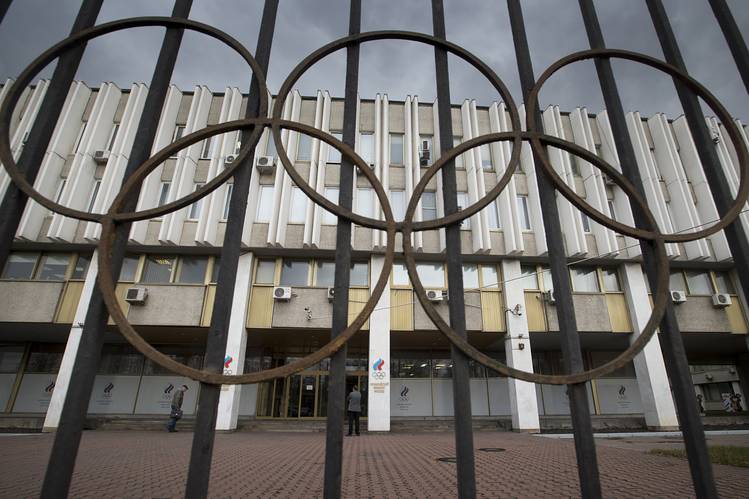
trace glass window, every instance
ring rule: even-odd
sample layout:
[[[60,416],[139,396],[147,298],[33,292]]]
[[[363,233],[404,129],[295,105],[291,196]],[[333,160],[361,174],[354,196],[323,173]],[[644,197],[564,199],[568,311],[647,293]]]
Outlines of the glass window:
[[[686,292],[686,285],[682,271],[673,271],[670,273],[669,284],[669,290],[676,290]]]
[[[200,216],[202,211],[202,205],[205,198],[201,198],[190,205],[189,214],[188,218],[193,220],[197,220]],[[194,192],[201,188],[206,184],[202,183],[195,183],[193,191]]]
[[[144,361],[144,357],[130,346],[125,347],[112,345],[106,345],[103,350],[97,371],[98,374],[139,375],[141,374]]]
[[[436,191],[425,191],[422,196],[421,205],[422,203],[422,219],[426,221],[429,220],[433,220],[437,218],[436,197]]]
[[[172,141],[173,142],[179,140],[184,134],[186,127],[182,125],[177,125],[174,130]],[[178,152],[174,152],[172,156],[170,157],[175,158],[176,158],[178,154]]]
[[[714,274],[717,287],[717,291],[720,293],[735,294],[736,292],[731,278],[729,273],[724,271],[716,271]]]
[[[0,372],[5,373],[15,373],[19,370],[25,349],[23,345],[12,345],[8,346],[0,346]]]
[[[598,278],[596,268],[592,267],[575,267],[570,269],[570,273],[572,280],[573,290],[576,292],[599,292]]]
[[[308,280],[309,262],[305,260],[284,260],[282,266],[280,284],[282,286],[308,286]]]
[[[457,192],[457,198],[458,210],[463,210],[469,206],[468,194],[465,192]],[[463,230],[468,230],[471,228],[471,224],[470,217],[468,217],[461,222],[460,227]]]
[[[270,222],[274,212],[273,201],[274,187],[271,185],[261,185],[259,192],[257,210],[255,218],[256,222]]]
[[[445,287],[445,278],[444,267],[442,263],[419,263],[416,267],[417,273],[422,283],[423,287],[428,288],[441,288]]]
[[[420,166],[428,166],[432,164],[432,154],[433,136],[429,135],[421,135],[420,138],[419,148]]]
[[[610,217],[611,218],[615,220],[616,220],[616,215],[615,206],[613,200],[608,200],[608,205]]]
[[[90,213],[93,212],[94,206],[101,184],[102,180],[96,180],[94,183],[93,188],[86,211]]]
[[[208,159],[212,158],[214,141],[215,135],[206,139],[202,143],[202,147],[200,157],[200,159]]]
[[[431,362],[429,359],[417,359],[391,359],[391,372],[394,378],[430,378]]]
[[[231,183],[227,185],[227,188],[224,203],[222,215],[222,219],[224,220],[228,219],[231,198],[233,191],[233,184]]]
[[[355,262],[351,264],[350,277],[350,286],[357,286],[364,287],[369,285],[369,266],[367,262]]]
[[[271,156],[275,159],[278,155],[275,141],[272,134],[269,130],[268,136],[265,154],[267,156]]]
[[[398,286],[409,286],[410,283],[407,270],[405,264],[401,263],[393,263],[393,285]]]
[[[488,170],[490,171],[494,169],[493,165],[491,149],[490,144],[485,144],[481,146],[480,145],[481,162],[483,170]]]
[[[686,276],[689,293],[693,295],[710,295],[714,292],[711,284],[709,275],[707,272],[686,270]]]
[[[85,131],[87,127],[87,122],[83,122],[80,129],[77,137],[75,141],[74,146],[72,150],[74,153],[80,151],[82,147],[82,141]]]
[[[360,150],[359,153],[361,157],[367,164],[372,165],[374,164],[375,151],[374,142],[374,133],[361,133],[360,138],[359,146]]]
[[[479,288],[478,265],[474,264],[463,264],[462,267],[463,281],[463,285],[465,289],[474,289]]]
[[[586,214],[582,213],[580,214],[581,218],[582,226],[585,233],[590,233],[591,231],[590,222],[589,218]]]
[[[87,254],[85,255],[78,255],[74,269],[70,279],[85,279],[91,260],[92,256],[93,255]]]
[[[60,203],[61,201],[62,195],[66,186],[66,179],[61,179],[54,199],[56,203]]]
[[[119,131],[120,124],[116,122],[113,126],[107,145],[107,149],[108,151],[112,151],[113,149],[114,143],[117,137],[117,135]]]
[[[124,258],[119,278],[119,281],[130,282],[135,282],[135,276],[139,263],[140,257],[131,255]]]
[[[43,255],[39,269],[37,273],[37,279],[47,281],[64,281],[70,260],[70,254],[48,254]]]
[[[14,252],[9,255],[2,277],[4,279],[31,279],[37,261],[38,255],[37,253],[16,253]]]
[[[320,287],[333,287],[334,285],[335,262],[329,261],[316,261],[316,279],[315,286]]]
[[[522,230],[531,230],[531,226],[529,212],[528,207],[527,196],[523,195],[517,195],[517,206],[519,221]]]
[[[609,292],[618,292],[622,291],[617,269],[613,268],[602,268],[602,276],[604,291]]]
[[[157,206],[161,206],[167,203],[168,201],[171,184],[170,182],[162,182],[160,188],[159,197]]]
[[[338,199],[339,189],[336,187],[325,187],[324,192],[324,197],[333,203],[338,203]],[[337,216],[323,208],[322,211],[322,224],[327,225],[335,225],[337,221]]]
[[[188,257],[181,257],[179,276],[177,280],[178,283],[197,284],[202,284],[205,282],[205,278],[208,261],[208,257],[202,256],[192,256]]]
[[[613,360],[618,356],[620,352],[610,351],[590,351],[591,361],[591,367],[594,368],[599,367],[604,364]],[[635,378],[636,376],[634,365],[631,361],[622,367],[611,372],[611,373],[603,375],[604,378]]]
[[[274,284],[275,268],[276,264],[275,260],[259,260],[257,264],[254,283],[259,284]]]
[[[499,210],[498,199],[492,202],[484,209],[487,214],[488,223],[489,229],[501,229],[501,223],[499,215]]]
[[[581,176],[580,165],[579,165],[577,156],[572,154],[568,154],[568,156],[570,160],[571,170],[574,176]]]
[[[297,134],[299,138],[298,142],[297,151],[297,155],[296,159],[300,161],[309,161],[311,158],[312,138],[305,134]]]
[[[143,274],[141,278],[141,282],[148,283],[167,283],[171,282],[172,269],[173,269],[175,262],[175,258],[155,255],[146,256]]]
[[[404,220],[405,216],[406,206],[405,191],[401,190],[390,190],[390,199],[394,218],[396,221],[400,221]]]
[[[481,265],[482,287],[485,288],[491,288],[496,289],[501,286],[500,279],[500,275],[497,266],[493,265]]]
[[[456,168],[461,169],[465,167],[464,164],[464,154],[460,154],[462,155],[457,156],[454,161],[455,165]],[[462,141],[462,137],[460,136],[454,136],[453,139],[453,147],[460,145]]]
[[[541,276],[543,281],[544,289],[548,291],[554,291],[554,285],[550,269],[549,267],[542,267]]]
[[[291,192],[291,198],[289,214],[289,223],[304,223],[306,218],[306,196],[300,188],[293,186]]]
[[[390,164],[401,165],[404,163],[403,134],[390,134]]]
[[[433,359],[433,369],[432,373],[434,378],[452,378],[452,369],[453,365],[451,359]]]
[[[521,285],[524,290],[535,290],[540,289],[538,281],[537,271],[535,266],[531,265],[521,265],[521,276],[519,280]]]
[[[213,260],[213,264],[211,274],[210,283],[213,284],[217,283],[220,271],[220,256],[216,256]]]
[[[373,189],[367,188],[357,188],[356,205],[355,213],[363,216],[370,217],[374,217],[374,193]]]
[[[328,144],[328,156],[327,163],[341,163],[341,152],[336,148]],[[331,130],[330,134],[338,140],[342,140],[342,132],[332,132]]]
[[[33,344],[30,353],[26,368],[26,372],[37,373],[58,373],[63,355],[64,344],[49,344],[41,343],[39,344]]]

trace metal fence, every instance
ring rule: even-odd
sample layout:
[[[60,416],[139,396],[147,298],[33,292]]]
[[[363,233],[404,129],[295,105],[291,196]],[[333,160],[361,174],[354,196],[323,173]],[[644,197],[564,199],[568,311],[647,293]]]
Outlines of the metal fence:
[[[319,48],[295,67],[281,87],[270,119],[266,79],[279,0],[265,0],[257,46],[254,54],[229,35],[213,27],[189,19],[192,0],[176,0],[171,17],[138,17],[95,25],[103,0],[84,0],[69,37],[49,49],[32,62],[15,81],[0,110],[0,159],[13,180],[0,207],[0,267],[5,264],[25,205],[29,197],[58,214],[102,224],[97,282],[85,321],[75,365],[43,485],[42,498],[67,497],[108,317],[112,316],[123,336],[149,359],[178,374],[200,381],[201,385],[185,497],[207,496],[220,385],[254,383],[290,375],[330,356],[324,486],[325,498],[341,496],[346,343],[371,314],[387,283],[394,259],[396,233],[402,233],[403,257],[420,304],[452,346],[458,497],[476,497],[468,364],[471,359],[499,373],[529,382],[567,385],[582,497],[602,496],[585,382],[617,369],[633,359],[659,328],[663,337],[666,366],[686,446],[696,496],[717,497],[716,489],[680,332],[668,294],[669,267],[664,244],[692,241],[724,229],[737,267],[749,269],[749,239],[735,219],[749,196],[748,151],[730,115],[709,91],[688,75],[661,0],[646,0],[666,61],[629,51],[606,49],[593,0],[578,0],[591,49],[566,56],[550,66],[535,81],[520,0],[507,1],[527,120],[522,124],[517,105],[499,76],[480,59],[446,39],[443,0],[432,0],[433,35],[401,31],[361,32],[361,0],[350,1],[349,35]],[[224,375],[222,368],[255,148],[264,129],[269,126],[282,164],[291,178],[314,202],[337,215],[337,253],[331,341],[316,352],[283,367],[241,375]],[[526,141],[532,145],[545,231],[549,241],[549,257],[567,374],[554,376],[518,371],[484,355],[468,343],[466,334],[459,223],[491,203],[509,182]],[[383,39],[405,40],[433,46],[435,55],[439,136],[452,137],[448,53],[461,58],[481,72],[497,91],[508,109],[513,132],[485,134],[452,148],[447,140],[440,141],[440,155],[415,187],[403,222],[395,222],[384,188],[368,166],[354,151],[360,44]],[[105,215],[64,208],[32,188],[68,91],[89,39],[143,25],[167,28],[120,192]],[[203,369],[194,369],[166,357],[144,341],[126,319],[115,297],[115,283],[123,261],[130,224],[181,209],[210,193],[232,176],[234,182]],[[648,207],[610,60],[623,59],[646,65],[672,76],[721,218],[715,225],[689,234],[661,234]],[[596,222],[640,241],[643,261],[654,297],[653,314],[641,334],[619,357],[600,367],[584,371],[555,197],[557,191]],[[185,29],[219,40],[245,59],[252,75],[245,118],[209,127],[186,136],[150,157],[158,122]],[[618,169],[576,144],[543,134],[537,98],[543,83],[559,69],[581,60],[594,60],[620,161]],[[147,175],[172,154],[209,137],[240,129],[242,136],[239,159],[196,192],[157,208],[135,211],[140,185]],[[322,57],[345,48],[347,54],[343,141],[312,127],[281,119],[284,102],[301,75]],[[636,227],[630,227],[600,213],[575,194],[554,171],[545,148],[560,148],[598,167],[629,195]],[[281,130],[299,131],[342,151],[339,203],[329,202],[296,172],[281,144]],[[473,205],[458,210],[454,157],[490,142],[512,142],[512,156],[498,185]],[[370,298],[357,318],[347,326],[352,223],[387,232],[385,263]],[[413,232],[445,228],[450,321],[446,323],[434,309],[417,274],[409,237]],[[41,69],[54,60],[59,62],[24,150],[17,161],[11,156],[9,135],[11,115],[23,91]],[[699,105],[699,96],[722,122],[738,153],[741,183],[736,196],[731,194]],[[745,86],[749,89],[749,53],[725,0],[708,0],[728,43]],[[351,211],[354,167],[371,182],[383,210],[385,221],[357,215]],[[414,214],[428,181],[440,172],[446,216],[433,221],[414,221]],[[749,272],[738,273],[744,293],[749,297]],[[12,2],[0,0],[0,23]]]

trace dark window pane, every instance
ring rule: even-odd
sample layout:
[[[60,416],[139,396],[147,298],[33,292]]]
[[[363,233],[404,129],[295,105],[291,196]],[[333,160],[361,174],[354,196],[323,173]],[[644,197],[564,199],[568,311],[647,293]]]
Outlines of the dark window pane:
[[[329,261],[318,261],[316,264],[316,280],[315,285],[318,287],[334,287],[334,282],[335,262]]]
[[[2,277],[4,279],[31,279],[34,268],[38,257],[38,253],[11,253],[8,258]]]
[[[207,257],[181,257],[180,273],[178,281],[180,283],[197,284],[203,284],[205,281],[205,276],[207,267],[208,259]]]
[[[364,262],[357,263],[352,263],[350,273],[350,286],[368,286],[369,282],[369,270],[368,263]]]
[[[48,254],[43,256],[39,271],[38,270],[37,280],[54,281],[64,281],[70,260],[70,254]]]
[[[147,256],[145,262],[143,274],[141,281],[147,283],[169,283],[171,279],[172,268],[173,268],[175,261],[175,257]]]
[[[139,262],[140,257],[134,256],[126,256],[123,262],[120,274],[119,281],[132,282],[135,280],[135,276]]]
[[[75,267],[71,276],[71,279],[85,279],[89,266],[91,261],[92,255],[79,255],[76,262]]]
[[[309,261],[295,261],[283,260],[280,284],[282,286],[306,286],[308,282],[308,275]]]

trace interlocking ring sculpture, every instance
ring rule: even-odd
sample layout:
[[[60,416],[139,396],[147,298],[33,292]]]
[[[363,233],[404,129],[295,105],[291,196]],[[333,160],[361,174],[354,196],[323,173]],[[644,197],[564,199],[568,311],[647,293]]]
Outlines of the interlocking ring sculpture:
[[[231,36],[211,26],[194,21],[167,17],[138,17],[107,23],[84,30],[58,43],[43,53],[24,70],[12,86],[0,110],[0,159],[17,187],[36,202],[61,215],[102,224],[97,281],[108,309],[121,334],[140,352],[154,362],[178,374],[209,384],[233,384],[256,383],[290,375],[311,366],[339,350],[365,323],[385,289],[395,256],[395,236],[399,231],[403,237],[403,257],[418,300],[430,318],[451,343],[476,362],[503,375],[535,383],[558,384],[581,383],[614,371],[632,360],[652,337],[665,312],[668,300],[669,263],[665,251],[665,243],[694,241],[720,231],[735,220],[749,197],[749,154],[736,125],[723,105],[703,86],[684,72],[660,60],[639,53],[610,49],[587,50],[567,55],[546,69],[530,93],[528,101],[526,131],[522,131],[519,112],[507,88],[494,71],[478,58],[458,45],[425,34],[402,31],[374,31],[343,37],[316,50],[297,65],[281,86],[272,117],[236,120],[208,127],[185,136],[164,148],[147,160],[129,177],[105,214],[87,213],[60,205],[35,190],[19,169],[11,153],[9,135],[11,115],[23,91],[41,69],[67,51],[99,36],[133,27],[158,26],[191,30],[213,37],[230,47],[246,61],[259,83],[259,116],[266,116],[268,108],[267,89],[263,72],[251,53]],[[252,168],[250,158],[265,127],[270,127],[283,168],[299,188],[318,205],[342,219],[366,227],[387,232],[387,241],[384,265],[370,298],[352,323],[340,335],[313,353],[286,366],[240,375],[227,375],[189,367],[166,356],[147,343],[128,321],[116,298],[111,259],[116,227],[122,224],[164,215],[192,204],[219,187],[240,168]],[[471,345],[445,322],[429,300],[417,273],[410,236],[413,232],[444,228],[472,216],[494,201],[510,180],[519,163],[522,144],[528,141],[540,162],[541,171],[564,197],[595,221],[614,231],[653,244],[657,261],[657,279],[652,313],[642,332],[628,348],[612,361],[588,371],[565,375],[546,375],[518,370],[487,356]],[[537,97],[544,83],[558,70],[577,61],[601,58],[630,60],[659,70],[679,81],[702,98],[723,124],[736,150],[740,168],[740,185],[733,204],[716,225],[692,233],[662,234],[651,211],[634,186],[615,168],[591,152],[571,142],[544,134],[536,129]],[[450,149],[428,169],[414,189],[403,222],[395,222],[385,190],[370,168],[351,147],[329,134],[310,126],[282,119],[281,113],[289,93],[302,74],[323,57],[349,46],[385,39],[405,40],[430,45],[447,51],[469,63],[488,79],[508,108],[512,132],[484,134]],[[160,207],[139,211],[123,211],[126,204],[149,173],[178,151],[215,135],[251,129],[250,138],[242,148],[238,160],[195,192]],[[281,139],[281,130],[289,130],[311,136],[339,150],[372,183],[386,220],[364,217],[325,198],[301,177],[289,159]],[[434,220],[414,221],[415,210],[428,182],[447,164],[459,155],[479,146],[494,142],[512,142],[512,154],[497,185],[471,206]],[[607,174],[626,192],[645,217],[647,228],[630,227],[603,214],[586,203],[554,171],[546,151],[547,147],[557,148],[579,157]]]

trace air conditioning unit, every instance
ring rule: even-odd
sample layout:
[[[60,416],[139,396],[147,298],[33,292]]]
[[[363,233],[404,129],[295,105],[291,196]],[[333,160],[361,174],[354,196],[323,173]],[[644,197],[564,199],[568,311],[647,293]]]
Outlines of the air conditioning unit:
[[[550,304],[554,304],[556,303],[554,294],[553,290],[549,290],[544,292],[544,301],[545,301]]]
[[[427,299],[430,301],[435,302],[443,301],[444,297],[443,292],[441,289],[427,289],[426,292]]]
[[[328,301],[332,302],[334,298],[335,291],[334,287],[328,287],[327,290],[327,295]]]
[[[96,150],[94,153],[93,158],[96,163],[100,165],[102,164],[106,164],[109,159],[110,155],[110,151],[104,150]]]
[[[226,164],[230,164],[234,162],[236,160],[237,156],[233,154],[230,154],[226,156],[224,162]]]
[[[730,295],[723,293],[712,294],[712,303],[714,307],[718,308],[722,308],[730,306],[732,302]]]
[[[285,301],[290,300],[292,295],[291,291],[291,287],[285,287],[277,286],[279,287],[274,287],[273,292],[273,296],[274,300]]]
[[[678,304],[686,302],[686,295],[684,291],[676,290],[670,290],[671,298],[673,303]]]
[[[256,159],[256,164],[257,168],[260,173],[271,173],[273,170],[275,165],[275,161],[273,156],[261,156]]]
[[[146,300],[147,296],[147,289],[142,287],[132,287],[127,289],[125,297],[125,301],[131,304],[144,304]]]

